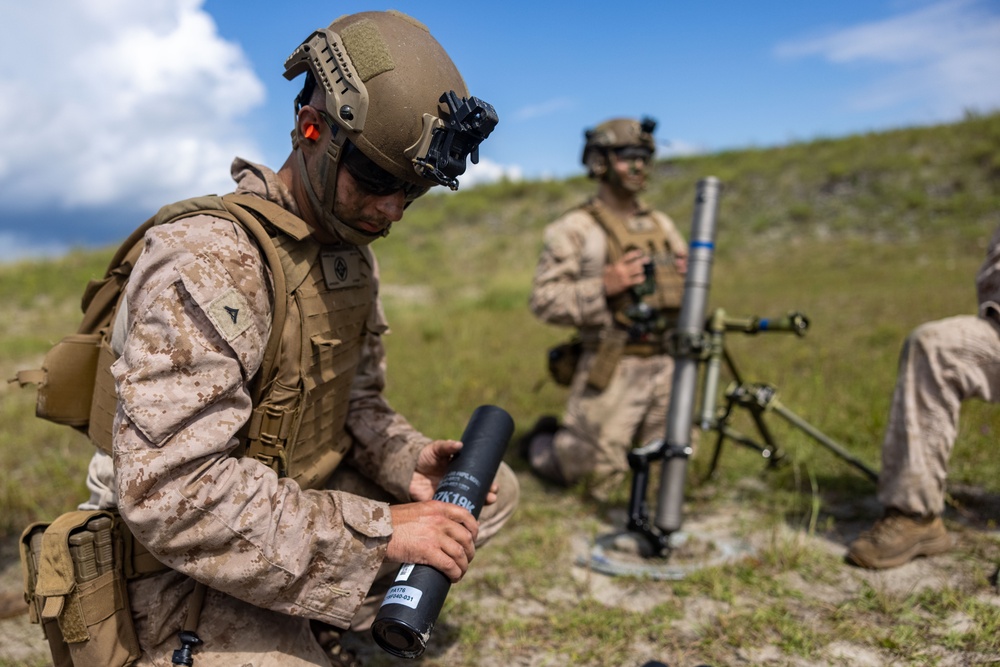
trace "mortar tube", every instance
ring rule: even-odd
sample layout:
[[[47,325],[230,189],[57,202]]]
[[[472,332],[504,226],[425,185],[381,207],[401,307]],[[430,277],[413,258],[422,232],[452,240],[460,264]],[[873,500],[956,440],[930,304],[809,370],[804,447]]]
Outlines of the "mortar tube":
[[[690,442],[701,349],[704,334],[705,314],[711,278],[711,269],[714,256],[716,216],[721,185],[717,178],[710,176],[698,181],[689,246],[688,269],[685,282],[685,288],[677,331],[678,342],[666,428],[666,446],[654,526],[668,534],[679,530],[682,522],[682,510],[687,463],[691,452]]]

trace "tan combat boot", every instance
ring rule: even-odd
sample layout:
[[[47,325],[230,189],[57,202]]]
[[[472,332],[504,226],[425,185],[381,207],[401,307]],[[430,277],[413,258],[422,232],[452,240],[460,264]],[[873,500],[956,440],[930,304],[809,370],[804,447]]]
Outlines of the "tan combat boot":
[[[915,517],[904,514],[896,510],[888,509],[884,517],[875,523],[871,529],[863,533],[848,547],[847,559],[862,567],[876,569],[890,568],[900,566],[919,556],[929,556],[948,552],[952,547],[952,542],[940,517],[935,516],[923,517]]]
[[[532,472],[543,479],[561,484],[566,484],[560,468],[553,444],[553,440],[560,427],[558,419],[550,415],[544,415],[538,419],[530,431],[520,439],[520,448],[522,457],[528,462]]]

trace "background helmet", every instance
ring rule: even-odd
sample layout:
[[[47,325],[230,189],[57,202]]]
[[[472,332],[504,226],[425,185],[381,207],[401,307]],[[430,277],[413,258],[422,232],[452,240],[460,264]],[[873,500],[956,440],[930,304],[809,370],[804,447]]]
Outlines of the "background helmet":
[[[655,142],[653,136],[656,126],[656,120],[644,116],[641,120],[625,118],[616,118],[605,121],[593,128],[584,131],[585,143],[581,160],[588,170],[588,176],[592,178],[603,176],[607,169],[607,158],[608,152],[619,148],[634,147],[648,151],[651,158],[655,151]]]

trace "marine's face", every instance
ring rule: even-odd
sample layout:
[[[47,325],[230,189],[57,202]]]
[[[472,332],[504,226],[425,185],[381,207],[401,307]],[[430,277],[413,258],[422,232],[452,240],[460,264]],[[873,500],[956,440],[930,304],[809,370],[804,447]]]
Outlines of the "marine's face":
[[[402,189],[386,194],[375,194],[351,174],[350,170],[341,167],[338,172],[334,209],[335,216],[345,224],[366,233],[380,236],[385,234],[393,222],[400,220],[407,202],[406,195]]]
[[[633,194],[637,194],[645,189],[650,156],[649,152],[639,147],[625,147],[608,152],[609,169],[607,177],[611,184]]]
[[[367,244],[387,233],[392,223],[399,220],[407,203],[426,192],[426,188],[401,181],[372,163],[349,142],[345,144],[339,163],[331,158],[328,152],[333,136],[332,125],[324,112],[306,104],[299,111],[300,148],[304,161],[302,178],[308,181],[316,198],[306,201],[312,211],[313,226],[317,229],[323,242],[332,242],[339,239],[353,244]],[[327,188],[328,176],[335,169],[335,187]]]

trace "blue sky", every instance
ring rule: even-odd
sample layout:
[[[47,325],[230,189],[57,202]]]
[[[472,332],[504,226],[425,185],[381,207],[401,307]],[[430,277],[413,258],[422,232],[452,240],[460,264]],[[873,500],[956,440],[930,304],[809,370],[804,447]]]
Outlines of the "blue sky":
[[[184,197],[229,190],[228,165],[237,154],[278,168],[287,156],[293,97],[299,86],[282,78],[284,59],[308,34],[342,14],[372,9],[397,8],[423,21],[460,67],[471,93],[495,105],[501,122],[481,150],[482,164],[466,173],[463,188],[501,177],[534,179],[578,174],[583,130],[609,117],[650,115],[657,119],[660,156],[770,145],[959,119],[968,110],[987,112],[1000,108],[1000,0],[846,0],[818,3],[769,0],[639,1],[550,3],[524,1],[436,3],[397,0],[392,3],[217,0],[0,0],[0,260],[61,252],[70,246],[105,244],[119,240],[160,205]]]

